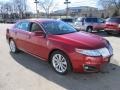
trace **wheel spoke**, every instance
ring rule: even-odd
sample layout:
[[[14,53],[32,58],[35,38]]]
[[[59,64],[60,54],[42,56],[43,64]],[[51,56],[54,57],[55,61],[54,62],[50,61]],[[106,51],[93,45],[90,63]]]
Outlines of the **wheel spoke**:
[[[61,71],[61,67],[62,66],[58,65],[58,68],[57,68],[60,73]]]
[[[65,70],[65,69],[61,63],[61,69],[63,73]]]
[[[63,61],[62,64],[65,65],[67,64],[66,61]]]
[[[58,60],[58,56],[56,55],[54,58]]]
[[[61,64],[63,65],[61,66],[65,69],[66,69],[66,65]]]
[[[59,55],[59,60],[63,59],[62,58],[62,57],[59,53],[58,57]]]

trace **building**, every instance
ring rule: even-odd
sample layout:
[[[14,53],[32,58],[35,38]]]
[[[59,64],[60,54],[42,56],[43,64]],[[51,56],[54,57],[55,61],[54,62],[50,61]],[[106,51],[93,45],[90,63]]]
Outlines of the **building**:
[[[98,9],[93,7],[85,6],[81,6],[79,7],[69,7],[68,10],[70,17],[71,15],[74,16],[89,16],[93,14],[91,13],[98,11]],[[61,9],[63,10],[58,10],[53,12],[54,14],[59,15],[66,15],[66,9]]]

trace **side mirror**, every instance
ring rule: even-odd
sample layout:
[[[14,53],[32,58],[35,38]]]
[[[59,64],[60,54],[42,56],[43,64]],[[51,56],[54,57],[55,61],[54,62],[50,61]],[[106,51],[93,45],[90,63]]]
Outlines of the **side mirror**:
[[[34,34],[34,36],[45,36],[45,33],[42,31],[35,31]]]

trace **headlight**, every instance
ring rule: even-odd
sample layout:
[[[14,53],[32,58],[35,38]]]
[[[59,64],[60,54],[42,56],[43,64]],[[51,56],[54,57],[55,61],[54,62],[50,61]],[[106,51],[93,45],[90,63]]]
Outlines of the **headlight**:
[[[106,57],[111,55],[108,49],[107,48],[103,48],[92,50],[88,50],[80,49],[76,48],[75,50],[76,52],[84,55],[93,56],[101,56]]]
[[[108,48],[111,55],[113,54],[113,49],[110,43],[109,42],[108,40],[107,43],[107,48]]]
[[[100,52],[97,50],[90,50],[78,49],[76,47],[75,51],[78,53],[90,56],[101,56]]]

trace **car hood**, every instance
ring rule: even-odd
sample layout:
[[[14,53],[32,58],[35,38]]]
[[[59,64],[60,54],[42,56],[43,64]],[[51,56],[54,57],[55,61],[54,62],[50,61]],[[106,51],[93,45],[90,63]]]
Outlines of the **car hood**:
[[[65,45],[69,45],[73,46],[77,48],[84,49],[97,49],[105,47],[106,41],[106,40],[101,37],[97,35],[94,35],[90,33],[84,32],[74,32],[76,33],[72,33],[60,35],[52,35],[51,34],[50,39],[58,42],[62,42],[64,46]]]

